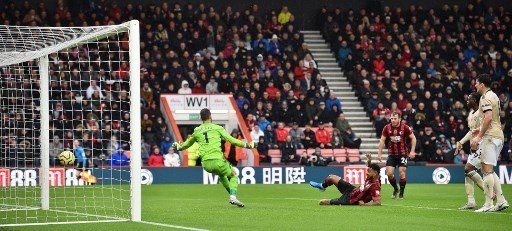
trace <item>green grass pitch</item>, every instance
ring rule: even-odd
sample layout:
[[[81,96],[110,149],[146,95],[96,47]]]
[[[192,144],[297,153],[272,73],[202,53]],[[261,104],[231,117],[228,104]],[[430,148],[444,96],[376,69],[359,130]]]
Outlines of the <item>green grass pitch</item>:
[[[239,199],[246,204],[246,208],[238,208],[229,204],[227,194],[221,185],[157,185],[143,186],[143,194],[142,212],[144,221],[209,230],[361,230],[365,229],[380,230],[512,230],[512,208],[498,213],[478,214],[471,211],[459,211],[456,209],[466,202],[464,184],[435,185],[431,184],[408,184],[404,200],[390,200],[391,186],[383,184],[383,206],[375,207],[345,206],[318,206],[318,200],[324,198],[334,198],[340,196],[335,187],[331,187],[325,192],[320,192],[306,184],[301,185],[239,185]],[[129,222],[117,222],[113,223],[101,223],[0,228],[0,230],[85,230],[89,231],[104,230],[173,230],[172,228]],[[503,185],[505,195],[512,203],[512,185]],[[484,195],[477,188],[476,195],[477,203],[482,204]]]

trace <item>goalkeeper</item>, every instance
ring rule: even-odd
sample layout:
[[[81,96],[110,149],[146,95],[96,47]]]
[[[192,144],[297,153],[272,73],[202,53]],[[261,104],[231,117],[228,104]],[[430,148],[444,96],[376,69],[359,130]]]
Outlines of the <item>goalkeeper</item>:
[[[182,144],[177,142],[173,143],[174,150],[185,150],[191,146],[196,142],[199,144],[199,154],[202,161],[202,165],[205,171],[218,175],[221,182],[224,187],[228,192],[230,196],[230,203],[239,207],[244,207],[244,204],[237,199],[238,178],[230,164],[224,157],[221,147],[221,140],[225,140],[237,146],[251,149],[255,148],[255,142],[246,143],[235,138],[228,134],[223,127],[212,123],[211,113],[210,110],[205,108],[201,110],[200,114],[203,124],[195,128],[193,134]]]

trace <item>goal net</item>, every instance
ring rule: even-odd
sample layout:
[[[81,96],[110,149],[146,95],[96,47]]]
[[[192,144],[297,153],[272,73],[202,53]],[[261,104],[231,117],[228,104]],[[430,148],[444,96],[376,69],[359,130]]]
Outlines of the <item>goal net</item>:
[[[123,24],[97,27],[25,27],[0,25],[0,226],[121,221],[131,220],[140,221],[140,171],[141,167],[140,146],[140,64],[139,23],[135,20]],[[73,164],[64,165],[67,160]]]

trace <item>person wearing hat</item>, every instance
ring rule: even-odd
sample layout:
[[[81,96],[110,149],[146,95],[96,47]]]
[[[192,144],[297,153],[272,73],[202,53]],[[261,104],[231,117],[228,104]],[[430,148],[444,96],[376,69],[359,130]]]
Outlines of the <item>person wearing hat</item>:
[[[334,185],[342,195],[338,198],[332,199],[324,199],[320,200],[319,205],[349,205],[372,206],[381,205],[381,195],[380,170],[380,165],[371,163],[372,158],[370,154],[366,154],[368,167],[365,182],[361,186],[363,187],[357,187],[343,180],[340,176],[332,175],[327,176],[322,183],[310,181],[311,186],[318,189],[322,192],[324,192],[328,186]]]
[[[189,84],[187,80],[183,80],[181,83],[181,87],[178,91],[178,94],[192,94],[192,90],[189,86]]]

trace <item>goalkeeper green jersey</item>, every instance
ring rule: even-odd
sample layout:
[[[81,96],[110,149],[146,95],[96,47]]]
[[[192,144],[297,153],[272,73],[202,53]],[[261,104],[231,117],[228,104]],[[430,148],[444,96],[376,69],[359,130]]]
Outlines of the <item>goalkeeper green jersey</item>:
[[[205,122],[199,126],[194,129],[192,136],[187,139],[182,146],[182,150],[189,148],[196,141],[199,145],[199,155],[202,161],[207,160],[220,159],[224,159],[223,153],[221,147],[221,141],[224,140],[233,144],[240,147],[245,147],[245,142],[239,140],[235,138],[228,134],[222,126],[217,125],[210,122]]]

